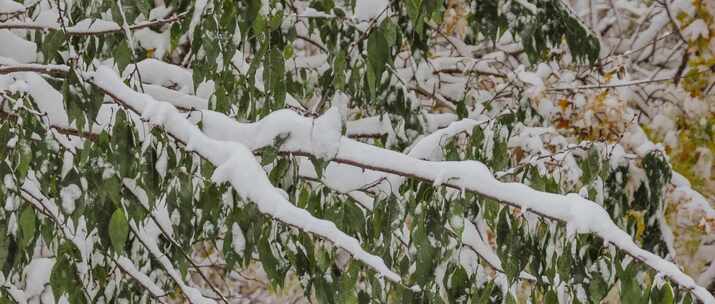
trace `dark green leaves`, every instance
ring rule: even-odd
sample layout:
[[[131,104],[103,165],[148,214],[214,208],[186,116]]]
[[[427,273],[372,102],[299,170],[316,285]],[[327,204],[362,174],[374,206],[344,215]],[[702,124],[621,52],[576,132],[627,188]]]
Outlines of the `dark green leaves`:
[[[639,266],[636,262],[632,262],[624,269],[617,263],[616,263],[618,274],[620,281],[620,298],[622,303],[647,303],[647,293],[644,294],[645,289],[639,282],[637,275]]]
[[[347,62],[346,61],[346,51],[342,49],[338,50],[337,54],[334,60],[333,75],[334,73],[334,85],[336,90],[342,91],[345,86],[346,78],[345,74]]]
[[[11,242],[11,236],[7,233],[7,229],[6,225],[0,225],[0,274],[4,271],[5,266],[8,259]]]
[[[126,40],[123,40],[118,43],[114,49],[113,53],[113,57],[118,67],[118,71],[124,71],[127,65],[132,62],[132,54],[130,49]]]
[[[388,43],[385,37],[385,33],[380,29],[376,29],[369,35],[367,44],[368,50],[367,62],[368,64],[367,77],[370,95],[374,99],[376,95],[376,91],[382,75],[385,70],[385,66],[390,58],[390,51]]]
[[[129,228],[127,219],[122,208],[116,209],[111,218],[109,224],[109,235],[113,249],[118,253],[123,253],[125,243],[128,237]]]
[[[269,243],[268,237],[269,233],[268,230],[263,230],[264,236],[259,240],[258,247],[259,257],[262,265],[272,282],[276,286],[282,286],[285,278],[278,259],[274,256],[273,252]]]
[[[565,40],[573,56],[580,61],[595,62],[598,58],[600,50],[600,43],[597,37],[581,23],[573,13],[559,0],[534,0],[528,1],[537,7],[536,14],[523,5],[515,1],[508,4],[502,3],[506,1],[477,0],[474,12],[474,24],[475,30],[482,33],[491,39],[496,40],[508,30],[520,37],[526,53],[532,62],[536,62],[549,56],[548,48],[558,46]],[[507,21],[508,14],[513,16]]]
[[[50,62],[50,60],[54,59],[60,49],[65,42],[66,41],[64,33],[61,31],[52,31],[45,36],[41,47],[43,55],[45,62]]]
[[[137,161],[134,157],[134,153],[133,149],[134,144],[133,133],[133,128],[128,119],[127,114],[123,111],[119,111],[116,115],[114,125],[112,129],[111,144],[113,152],[113,158],[118,164],[120,176],[125,177],[133,177],[135,165]]]
[[[591,278],[588,289],[590,299],[592,303],[600,303],[601,299],[605,297],[608,291],[608,287],[606,283],[600,275],[601,274],[597,273]]]
[[[264,63],[263,77],[266,90],[270,92],[274,99],[272,103],[274,109],[283,107],[285,102],[286,92],[285,69],[285,64],[282,51],[273,47],[268,54],[265,64]]]
[[[70,303],[85,303],[86,299],[83,295],[84,289],[77,285],[81,281],[78,277],[76,267],[71,258],[66,253],[71,250],[66,244],[60,247],[60,252],[51,270],[50,279],[50,286],[54,294],[59,295],[65,294],[68,295]]]
[[[675,303],[674,294],[673,290],[669,283],[665,282],[661,288],[653,287],[651,294],[651,303],[658,304],[671,304]]]

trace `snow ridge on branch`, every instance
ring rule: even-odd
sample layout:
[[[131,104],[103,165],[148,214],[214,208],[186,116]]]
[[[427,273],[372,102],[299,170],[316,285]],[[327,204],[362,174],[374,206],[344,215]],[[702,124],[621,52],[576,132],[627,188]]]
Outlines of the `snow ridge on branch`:
[[[217,166],[212,179],[216,183],[227,181],[245,198],[255,202],[261,211],[287,224],[320,236],[351,253],[355,258],[363,262],[391,281],[400,283],[400,277],[389,269],[380,258],[364,251],[357,240],[342,232],[331,222],[315,218],[310,213],[293,205],[271,185],[265,173],[256,160],[251,151],[242,144],[216,140],[208,137],[189,121],[170,103],[156,101],[148,95],[138,93],[125,86],[114,71],[106,67],[100,67],[91,76],[91,82],[123,105],[134,111],[153,124],[160,125],[174,138],[187,144],[187,150],[194,151]]]

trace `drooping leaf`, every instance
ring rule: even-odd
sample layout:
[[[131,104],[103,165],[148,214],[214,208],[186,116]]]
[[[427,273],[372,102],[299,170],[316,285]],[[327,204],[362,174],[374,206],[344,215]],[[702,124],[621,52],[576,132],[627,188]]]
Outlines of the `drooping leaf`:
[[[124,212],[121,208],[117,208],[112,215],[109,224],[109,235],[111,242],[113,248],[115,252],[119,253],[123,253],[126,241],[128,237],[129,229],[128,222],[126,216]]]

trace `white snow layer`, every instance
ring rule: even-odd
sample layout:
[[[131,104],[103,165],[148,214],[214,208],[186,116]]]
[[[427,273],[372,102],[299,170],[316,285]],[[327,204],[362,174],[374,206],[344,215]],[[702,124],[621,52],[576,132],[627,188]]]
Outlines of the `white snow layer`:
[[[36,59],[37,47],[35,43],[26,40],[5,29],[0,29],[0,39],[3,45],[0,49],[0,57],[7,57],[21,63],[27,63],[34,62]]]
[[[131,260],[124,256],[120,256],[116,261],[118,265],[122,268],[122,270],[135,279],[153,295],[153,296],[158,297],[162,296],[166,293],[147,276],[138,269]]]
[[[358,20],[364,21],[372,19],[380,15],[380,14],[385,15],[384,10],[386,10],[390,2],[386,0],[358,0],[355,5],[355,12],[354,17]]]
[[[20,13],[25,11],[25,7],[21,4],[17,2],[10,0],[0,0],[0,14],[7,14]]]

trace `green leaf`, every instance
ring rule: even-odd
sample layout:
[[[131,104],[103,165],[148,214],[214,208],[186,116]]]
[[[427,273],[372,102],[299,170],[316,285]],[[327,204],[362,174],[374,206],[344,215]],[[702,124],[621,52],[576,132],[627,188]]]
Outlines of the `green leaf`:
[[[128,237],[129,228],[126,216],[121,208],[117,208],[114,212],[110,220],[109,227],[109,234],[112,246],[115,251],[119,253],[123,253],[126,241]]]
[[[22,234],[22,238],[20,243],[20,247],[25,247],[30,244],[30,243],[34,237],[36,229],[36,218],[35,211],[30,206],[21,211],[19,222],[20,230]]]
[[[286,95],[285,70],[285,65],[283,56],[281,51],[277,48],[273,48],[270,53],[270,86],[273,96],[275,99],[274,108],[280,108],[284,106]]]
[[[544,303],[549,304],[557,304],[559,303],[558,298],[556,294],[553,290],[550,290],[546,293]]]
[[[148,19],[152,5],[150,1],[148,0],[136,0],[135,3],[140,12]]]
[[[654,300],[650,303],[659,304],[671,304],[675,303],[674,294],[673,290],[669,283],[667,281],[660,289],[656,297],[652,297],[651,299]]]
[[[346,51],[343,49],[339,49],[334,61],[333,73],[334,77],[334,85],[336,90],[342,91],[345,87],[345,83],[346,79],[345,80],[346,58]]]
[[[358,295],[356,286],[358,275],[358,266],[357,268],[353,262],[344,274],[340,279],[339,284],[339,290],[338,299],[339,303],[343,303],[350,304],[358,303]]]
[[[48,62],[54,58],[58,51],[65,42],[66,41],[64,33],[58,30],[56,31],[50,31],[50,33],[45,36],[42,45],[42,49],[45,62]]]
[[[592,278],[588,290],[590,295],[590,299],[592,303],[600,303],[601,299],[606,296],[608,286],[601,276],[599,274],[595,274]]]
[[[314,167],[316,173],[319,179],[322,179],[324,169],[327,167],[327,162],[311,155],[309,158],[311,161]]]
[[[258,249],[260,261],[268,276],[271,280],[273,284],[278,286],[282,286],[284,277],[279,269],[279,260],[275,257],[268,241],[268,237],[264,235],[260,240],[258,244]],[[268,234],[267,230],[263,230],[263,233]]]
[[[115,61],[120,72],[124,71],[127,65],[132,62],[132,54],[130,49],[126,40],[121,40],[118,44],[113,51],[113,57]]]
[[[272,146],[268,146],[262,150],[261,157],[261,166],[265,166],[273,162],[276,158],[278,154],[278,153],[277,149]]]
[[[0,225],[0,271],[1,273],[8,259],[9,253],[9,249],[11,242],[9,235],[7,232],[7,225]]]
[[[390,55],[390,51],[388,43],[382,30],[378,29],[372,32],[368,37],[368,41],[367,45],[368,51],[368,55],[367,59],[368,65],[368,84],[371,96],[373,99],[376,95],[377,86],[379,83]],[[371,72],[372,76],[369,76]]]
[[[620,279],[620,297],[622,303],[643,303],[644,299],[643,294],[644,289],[638,281],[637,275],[638,271],[637,266],[635,262],[631,262],[624,270],[619,272],[618,276]]]
[[[18,180],[23,180],[27,174],[28,170],[29,170],[32,159],[33,158],[32,151],[25,148],[19,148],[18,151],[20,159],[16,169],[17,175]]]
[[[278,183],[286,174],[289,167],[290,163],[288,160],[284,159],[279,159],[275,166],[271,171],[269,177],[272,183]]]

